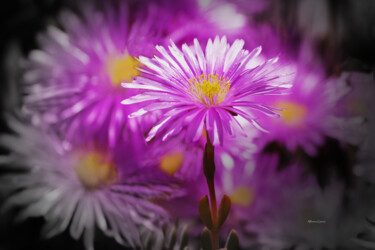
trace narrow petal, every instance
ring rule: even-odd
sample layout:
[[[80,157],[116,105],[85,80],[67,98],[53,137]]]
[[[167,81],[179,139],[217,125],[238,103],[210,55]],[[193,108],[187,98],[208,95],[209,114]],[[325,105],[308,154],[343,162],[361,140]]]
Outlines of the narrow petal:
[[[196,52],[199,64],[199,65],[201,69],[204,74],[207,74],[206,61],[203,51],[200,45],[198,40],[196,39],[194,39],[194,44],[195,52]]]
[[[196,141],[201,138],[203,131],[204,124],[204,120],[206,115],[206,111],[205,110],[201,110],[196,116],[195,119],[193,119],[191,124],[188,126],[186,134],[186,140],[190,142],[191,141],[195,142]]]
[[[215,138],[213,142],[214,145],[223,145],[223,128],[222,121],[219,115],[216,110],[217,109],[212,109],[212,113],[215,121]]]
[[[227,72],[234,62],[243,48],[244,44],[244,40],[240,39],[237,39],[230,48],[225,58],[224,63],[224,67],[223,71],[226,72]]]

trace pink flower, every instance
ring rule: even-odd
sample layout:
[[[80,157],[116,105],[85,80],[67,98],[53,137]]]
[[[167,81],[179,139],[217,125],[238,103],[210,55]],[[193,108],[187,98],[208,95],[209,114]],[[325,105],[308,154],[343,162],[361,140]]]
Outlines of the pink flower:
[[[140,64],[134,56],[153,54],[154,47],[160,35],[153,23],[155,9],[145,7],[147,15],[141,12],[134,14],[137,20],[130,25],[132,19],[130,15],[127,3],[118,3],[118,6],[108,5],[99,10],[100,6],[89,4],[84,5],[82,9],[83,15],[79,16],[71,12],[66,11],[61,14],[61,20],[62,30],[53,26],[48,27],[47,32],[40,35],[40,49],[31,52],[26,67],[24,90],[26,94],[24,100],[24,108],[36,121],[41,116],[43,121],[53,125],[73,139],[77,133],[105,137],[111,147],[125,131],[135,130],[136,126],[134,119],[130,125],[126,116],[131,112],[119,104],[121,100],[135,94],[120,87],[121,82],[131,82],[135,76],[140,74],[139,68]]]
[[[160,227],[168,222],[168,213],[159,206],[154,204],[153,200],[170,198],[177,189],[170,179],[153,167],[145,168],[139,168],[132,143],[124,141],[117,143],[115,149],[104,147],[101,141],[83,139],[78,133],[76,142],[65,141],[53,130],[44,126],[34,127],[20,122],[12,117],[9,121],[9,125],[17,134],[1,134],[0,139],[0,146],[9,150],[10,154],[5,156],[0,156],[0,170],[7,173],[0,177],[0,189],[1,195],[7,192],[7,198],[4,202],[3,209],[16,208],[19,213],[17,218],[21,220],[33,217],[44,217],[45,223],[42,233],[44,237],[49,238],[68,230],[73,239],[82,238],[86,249],[90,250],[94,249],[94,238],[98,229],[108,236],[113,238],[119,243],[134,249],[141,245],[139,230],[148,229],[157,231]]]
[[[272,95],[284,93],[289,85],[283,78],[282,68],[277,62],[277,57],[263,63],[252,65],[261,51],[259,47],[250,52],[243,49],[244,40],[236,40],[232,45],[228,44],[225,36],[220,39],[216,37],[214,41],[209,39],[204,53],[197,39],[195,39],[193,48],[184,44],[181,51],[172,41],[168,52],[163,46],[156,46],[162,57],[156,56],[152,59],[141,56],[138,61],[147,67],[141,70],[144,74],[135,78],[134,83],[122,83],[125,88],[146,90],[142,93],[124,100],[122,104],[144,103],[142,108],[130,115],[130,117],[136,117],[155,110],[165,110],[161,120],[152,128],[147,137],[147,142],[157,135],[163,135],[162,141],[178,134],[185,128],[187,141],[198,141],[205,129],[214,145],[223,144],[224,133],[233,135],[233,129],[238,128],[244,132],[239,120],[243,119],[257,128],[262,129],[257,120],[257,115],[267,115],[273,117],[279,117],[273,108],[254,101],[254,97],[260,95]]]
[[[353,144],[357,144],[360,139],[359,132],[352,133],[360,127],[361,119],[355,118],[345,118],[339,115],[340,111],[338,105],[338,101],[344,97],[350,90],[344,78],[334,78],[324,79],[322,75],[318,72],[299,70],[299,73],[295,80],[295,84],[291,89],[290,95],[277,97],[267,101],[268,104],[283,109],[280,119],[267,119],[267,121],[263,121],[270,133],[264,136],[261,140],[268,141],[275,140],[283,143],[291,152],[300,147],[311,156],[317,154],[317,148],[323,144],[327,136],[346,142]]]

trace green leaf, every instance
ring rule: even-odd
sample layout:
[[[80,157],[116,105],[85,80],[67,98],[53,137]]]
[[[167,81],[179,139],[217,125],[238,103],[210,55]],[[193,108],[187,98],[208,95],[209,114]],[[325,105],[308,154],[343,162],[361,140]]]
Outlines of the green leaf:
[[[180,250],[184,250],[187,246],[188,248],[188,239],[189,241],[188,234],[188,227],[186,226],[184,226],[181,238]]]
[[[202,231],[201,235],[201,239],[202,249],[205,250],[212,250],[212,246],[211,235],[210,230],[209,232],[208,228],[204,228]]]
[[[211,213],[209,205],[209,201],[207,195],[203,197],[202,197],[199,202],[199,214],[201,219],[205,225],[208,229],[212,229],[213,227],[212,219],[211,217]]]
[[[228,237],[225,247],[228,250],[238,250],[239,248],[239,239],[238,235],[236,231],[232,229]]]
[[[176,227],[173,227],[173,228],[170,235],[171,235],[170,238],[170,240],[168,250],[173,250],[174,247],[176,243],[177,239],[176,231]]]
[[[229,197],[230,196],[224,195],[220,203],[218,214],[218,227],[222,227],[221,226],[225,221],[229,213],[231,206],[231,201]]]
[[[151,250],[153,245],[154,245],[154,232],[149,232],[147,235],[145,240],[146,244],[146,250]]]

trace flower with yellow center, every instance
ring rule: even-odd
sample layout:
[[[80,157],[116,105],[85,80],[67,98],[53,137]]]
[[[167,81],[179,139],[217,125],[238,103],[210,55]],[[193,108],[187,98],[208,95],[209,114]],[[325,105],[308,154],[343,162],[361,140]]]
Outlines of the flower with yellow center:
[[[99,188],[107,186],[111,184],[116,180],[118,176],[117,171],[113,163],[102,153],[93,151],[88,153],[78,153],[78,162],[75,164],[74,169],[77,175],[83,186],[90,190]]]
[[[276,104],[277,107],[285,109],[281,112],[281,121],[287,125],[290,126],[296,127],[300,127],[304,125],[304,122],[307,115],[307,108],[299,103],[292,101],[281,101]]]
[[[184,154],[181,152],[171,152],[169,153],[168,153],[161,158],[159,165],[160,169],[165,173],[172,176],[181,168],[184,162]]]
[[[75,142],[69,142],[60,138],[60,133],[51,127],[41,125],[36,127],[9,117],[9,127],[14,128],[15,132],[0,136],[0,146],[10,151],[12,156],[1,158],[0,171],[12,166],[7,176],[0,175],[0,184],[9,191],[9,198],[3,202],[9,209],[13,208],[19,215],[20,220],[38,217],[44,219],[43,237],[51,238],[66,231],[74,239],[82,239],[86,250],[94,249],[95,236],[98,231],[130,249],[139,249],[140,245],[139,231],[150,230],[158,230],[158,226],[169,223],[169,214],[158,205],[153,203],[153,199],[165,199],[172,196],[177,187],[159,176],[160,172],[151,167],[138,168],[134,163],[128,142],[118,143],[115,148],[110,148],[101,141],[88,140],[77,133]],[[25,171],[16,171],[20,164]]]
[[[231,200],[232,203],[236,205],[243,206],[245,207],[250,205],[254,198],[254,192],[250,188],[243,186],[238,186],[230,196]]]
[[[189,80],[189,85],[190,87],[189,92],[198,100],[207,105],[215,105],[220,103],[224,100],[227,93],[231,86],[230,82],[227,78],[221,77],[217,74],[215,75],[211,74],[207,75],[203,74],[199,77],[195,77]]]
[[[140,56],[138,60],[143,65],[142,74],[136,77],[132,83],[123,83],[122,86],[129,89],[138,89],[142,91],[138,94],[124,99],[121,103],[125,105],[137,104],[137,110],[128,116],[135,117],[159,110],[163,110],[163,114],[149,132],[145,141],[149,141],[158,135],[162,135],[163,141],[176,136],[182,131],[186,131],[185,139],[188,143],[198,141],[205,128],[213,146],[222,145],[225,135],[233,135],[233,132],[246,133],[239,121],[244,119],[260,130],[264,130],[258,121],[262,121],[259,116],[266,115],[272,117],[277,117],[276,109],[256,100],[258,95],[276,95],[283,94],[285,90],[291,86],[289,78],[285,80],[281,74],[285,75],[276,58],[270,59],[261,64],[256,58],[261,51],[259,47],[250,52],[243,48],[244,40],[236,40],[232,45],[228,44],[226,37],[207,40],[206,48],[202,48],[198,39],[194,39],[194,45],[182,44],[181,49],[172,41],[169,47],[158,46],[154,47],[161,54],[152,58]],[[260,65],[253,69],[250,65]]]
[[[134,77],[139,75],[139,71],[137,68],[140,64],[136,59],[126,54],[127,55],[119,56],[113,56],[108,58],[106,62],[105,69],[110,78],[112,85],[116,88],[120,87],[122,82],[130,82],[132,81]]]

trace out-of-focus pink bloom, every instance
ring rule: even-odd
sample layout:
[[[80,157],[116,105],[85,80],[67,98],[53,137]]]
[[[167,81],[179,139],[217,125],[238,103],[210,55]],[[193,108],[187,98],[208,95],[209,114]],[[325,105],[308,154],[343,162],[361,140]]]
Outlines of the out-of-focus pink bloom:
[[[151,230],[158,230],[162,224],[167,223],[169,217],[166,211],[151,201],[155,199],[164,199],[172,196],[176,188],[169,179],[155,168],[139,168],[134,157],[133,146],[128,142],[117,143],[115,149],[103,147],[101,142],[89,141],[82,138],[73,143],[60,139],[56,132],[46,128],[41,125],[36,128],[13,119],[9,119],[9,125],[15,131],[17,135],[0,135],[0,145],[10,151],[9,155],[0,157],[0,167],[6,174],[2,175],[0,179],[1,192],[6,194],[4,208],[19,208],[19,219],[23,220],[32,217],[44,217],[46,223],[42,232],[45,237],[49,238],[68,230],[73,238],[77,240],[82,237],[85,247],[89,250],[94,249],[95,229],[99,229],[106,235],[115,239],[118,243],[134,248],[141,245],[139,231],[144,227]]]
[[[144,160],[140,165],[151,166],[157,166],[160,170],[168,175],[173,176],[183,181],[196,181],[203,172],[203,154],[206,141],[205,133],[203,133],[201,138],[197,142],[191,143],[186,143],[184,139],[184,134],[181,135],[164,142],[160,140],[154,140],[149,143],[143,158]],[[246,137],[235,137],[225,134],[224,136],[225,144],[222,146],[218,145],[215,149],[215,163],[217,171],[219,172],[227,170],[231,173],[236,173],[237,166],[247,164],[247,168],[251,169],[255,166],[252,160],[252,155],[256,148],[256,146],[250,138],[253,138],[259,131],[251,127],[246,127]]]
[[[267,103],[271,106],[284,109],[281,113],[280,119],[267,119],[267,121],[263,121],[265,128],[269,130],[269,134],[265,135],[260,139],[267,142],[276,140],[282,143],[291,151],[293,151],[300,147],[307,153],[315,156],[317,147],[323,144],[325,136],[329,136],[340,140],[354,144],[358,144],[360,140],[360,136],[352,132],[359,128],[362,119],[358,118],[345,118],[339,116],[338,101],[350,91],[350,87],[346,83],[345,78],[334,78],[324,79],[319,73],[313,72],[300,71],[296,77],[294,85],[291,89],[290,95],[275,97]]]
[[[270,6],[271,5],[271,1],[269,0],[225,0],[223,1],[230,2],[237,5],[239,9],[240,9],[246,14],[254,14],[266,11]],[[212,1],[214,0],[210,0]]]
[[[140,116],[155,110],[166,110],[161,119],[151,130],[146,138],[147,142],[157,135],[162,135],[164,141],[186,129],[186,141],[196,141],[201,138],[203,130],[207,131],[209,137],[214,145],[223,144],[224,134],[233,135],[235,127],[244,135],[244,131],[238,119],[244,119],[257,128],[262,129],[257,120],[258,115],[267,115],[273,117],[278,117],[274,109],[254,100],[256,96],[265,95],[274,95],[283,94],[290,84],[276,58],[268,60],[255,66],[249,66],[254,62],[261,51],[260,47],[250,52],[243,49],[244,40],[237,40],[231,45],[227,44],[226,36],[220,39],[216,37],[214,41],[209,39],[204,53],[197,39],[192,48],[185,44],[182,47],[182,51],[172,42],[167,51],[162,45],[156,47],[162,56],[152,58],[140,57],[139,61],[147,67],[142,69],[143,75],[137,77],[133,83],[123,83],[124,88],[137,89],[143,89],[145,92],[124,100],[123,104],[143,103],[143,107],[129,116],[134,117]]]
[[[246,127],[247,137],[240,137],[234,138],[227,135],[224,145],[215,147],[215,163],[216,167],[215,176],[215,182],[216,196],[219,203],[224,194],[229,195],[232,201],[231,211],[229,217],[221,230],[221,236],[224,241],[231,229],[235,229],[241,237],[241,241],[245,240],[248,235],[244,235],[244,231],[241,226],[244,219],[249,217],[246,214],[253,199],[253,187],[250,183],[255,166],[254,154],[257,150],[256,145],[252,140],[259,131],[251,127]],[[208,193],[208,189],[202,169],[202,153],[199,158],[195,156],[196,166],[192,166],[191,171],[198,171],[197,175],[195,179],[190,179],[182,183],[182,189],[186,190],[185,194],[167,201],[162,205],[169,210],[173,216],[190,221],[190,230],[191,234],[197,236],[201,233],[202,227],[196,206],[200,198]],[[203,141],[200,150],[204,146]],[[185,177],[181,175],[183,181]]]
[[[242,137],[232,138],[226,141],[226,145],[215,148],[215,163],[217,167],[216,169],[215,178],[216,194],[218,203],[225,193],[227,195],[231,198],[231,210],[228,218],[221,229],[221,237],[224,241],[231,230],[235,229],[241,239],[240,244],[243,245],[249,235],[245,235],[242,227],[244,219],[249,219],[247,212],[253,201],[254,197],[254,192],[252,184],[252,178],[255,167],[255,155],[258,149],[253,140],[260,132],[253,128],[247,126],[246,133],[247,137]]]
[[[217,36],[222,36],[226,35],[230,41],[234,41],[240,34],[244,36],[245,32],[243,32],[247,27],[247,20],[246,16],[236,10],[235,6],[232,4],[220,2],[218,3],[214,2],[207,5],[198,4],[194,13],[185,13],[181,12],[175,17],[175,21],[169,27],[169,33],[168,37],[178,45],[185,43],[191,44],[196,37],[200,42],[204,42],[211,38],[212,40]]]
[[[173,15],[170,14],[169,8],[164,8],[164,15],[169,25],[164,26],[167,30],[167,38],[172,40],[178,46],[186,43],[189,45],[193,44],[194,37],[202,44],[205,44],[208,39],[213,39],[217,36],[226,36],[230,44],[237,39],[243,39],[245,42],[245,49],[252,50],[261,44],[265,53],[269,56],[275,56],[280,54],[280,43],[278,38],[272,30],[270,26],[264,24],[260,25],[253,23],[247,14],[243,4],[238,6],[232,1],[218,1],[197,1],[200,3],[192,6],[185,11],[181,11],[177,12]],[[255,7],[252,3],[251,7]]]
[[[155,140],[150,143],[145,153],[144,161],[140,164],[148,166],[157,166],[160,170],[168,175],[173,176],[181,180],[195,180],[202,172],[203,167],[202,164],[204,147],[199,143],[186,143],[182,136],[178,136],[166,142],[162,142],[159,140]]]
[[[127,3],[119,1],[115,4],[105,6],[99,10],[99,6],[92,4],[83,5],[81,17],[69,11],[62,12],[60,20],[63,30],[53,26],[48,27],[47,31],[39,36],[40,49],[32,51],[26,64],[27,69],[24,78],[24,90],[25,94],[24,103],[24,109],[36,119],[41,117],[43,121],[54,125],[73,139],[77,133],[91,135],[99,133],[108,139],[110,147],[114,145],[127,126],[128,131],[135,128],[135,124],[128,125],[127,115],[130,111],[120,104],[121,100],[135,93],[120,87],[122,82],[132,82],[133,78],[140,73],[138,69],[140,64],[134,57],[141,55],[153,55],[155,43],[160,35],[157,28],[153,23],[155,13],[153,8],[145,9],[146,14],[141,12],[134,14],[136,20],[132,23]]]

